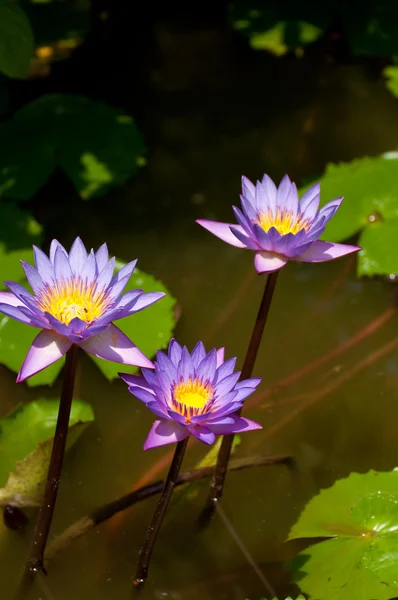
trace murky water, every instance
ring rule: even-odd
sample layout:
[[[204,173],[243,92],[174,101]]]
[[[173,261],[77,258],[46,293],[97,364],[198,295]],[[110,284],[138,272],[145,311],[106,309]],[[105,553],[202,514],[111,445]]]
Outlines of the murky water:
[[[107,239],[112,251],[125,260],[139,256],[139,266],[161,278],[179,301],[183,312],[176,329],[176,337],[191,347],[201,338],[209,346],[226,346],[228,356],[237,355],[242,361],[265,280],[253,274],[252,255],[223,244],[193,223],[196,217],[230,219],[230,204],[238,202],[240,174],[255,178],[265,171],[278,178],[286,171],[298,178],[322,172],[325,163],[394,149],[398,122],[398,107],[379,81],[372,80],[362,67],[329,67],[318,73],[316,65],[304,61],[272,63],[272,76],[257,63],[247,75],[247,96],[237,87],[213,98],[186,100],[183,109],[160,96],[146,111],[146,120],[152,119],[152,153],[147,170],[122,190],[77,209],[78,222],[66,227],[55,208],[48,210],[55,234],[66,243],[78,234],[94,246]],[[243,435],[238,456],[290,454],[298,461],[295,474],[282,466],[265,467],[229,474],[222,509],[273,589],[281,596],[292,590],[281,563],[295,552],[295,546],[282,543],[309,496],[353,470],[390,469],[397,465],[396,438],[398,375],[398,318],[393,310],[393,287],[378,281],[356,281],[354,260],[348,258],[328,265],[290,265],[282,271],[254,374],[264,377],[259,392],[248,401],[245,414],[263,424],[263,430]],[[96,418],[67,457],[52,533],[56,534],[93,509],[164,473],[167,448],[143,452],[142,445],[154,417],[130,395],[122,382],[107,383],[90,359],[82,354],[75,395],[93,404]],[[151,566],[150,580],[139,598],[240,600],[271,596],[218,516],[205,531],[198,531],[196,520],[208,490],[204,482],[193,499],[177,493],[162,529]],[[139,546],[156,501],[152,498],[130,509],[71,544],[50,562],[48,577],[38,578],[31,600],[116,600],[133,597],[131,587]],[[19,534],[2,528],[0,537],[2,598],[10,598],[30,545],[31,527]],[[33,390],[14,384],[15,374],[0,370],[2,393],[0,410],[4,414],[18,402],[45,395],[54,397],[61,388]],[[206,446],[190,442],[184,466],[190,468],[208,451]]]

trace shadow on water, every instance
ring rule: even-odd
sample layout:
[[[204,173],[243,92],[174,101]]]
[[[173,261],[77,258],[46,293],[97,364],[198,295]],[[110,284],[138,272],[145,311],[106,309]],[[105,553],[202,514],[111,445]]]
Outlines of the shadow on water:
[[[192,347],[201,338],[208,345],[226,345],[227,355],[243,357],[264,282],[253,275],[252,256],[222,243],[195,225],[195,217],[230,219],[230,205],[238,201],[240,174],[255,178],[265,171],[278,178],[288,171],[294,179],[322,173],[325,163],[394,149],[398,112],[382,83],[371,79],[362,65],[323,66],[305,58],[300,61],[260,59],[233,58],[214,56],[225,67],[228,81],[204,98],[181,92],[166,63],[157,73],[158,81],[172,80],[172,86],[152,94],[150,104],[141,107],[141,121],[150,123],[151,151],[148,167],[131,183],[101,199],[75,207],[72,198],[69,210],[75,211],[75,221],[66,226],[49,201],[50,186],[39,196],[54,234],[66,242],[79,234],[94,245],[106,239],[113,252],[124,259],[139,257],[139,266],[161,278],[179,301],[183,310],[175,336]],[[349,258],[328,265],[290,265],[281,273],[267,331],[254,372],[264,380],[245,413],[263,424],[263,430],[242,437],[239,456],[292,453],[298,463],[299,475],[278,466],[230,474],[222,507],[233,528],[274,590],[281,595],[293,590],[281,563],[298,549],[282,543],[304,504],[318,489],[351,472],[395,467],[398,373],[398,344],[394,336],[398,321],[391,303],[391,287],[380,281],[356,281],[354,262]],[[142,446],[153,417],[127,393],[123,382],[107,383],[91,361],[82,355],[79,369],[76,395],[92,403],[97,418],[67,456],[53,530],[56,534],[92,509],[164,473],[166,448],[143,453]],[[220,518],[216,516],[210,527],[199,533],[195,522],[206,494],[206,484],[193,499],[174,500],[162,530],[152,564],[151,580],[138,598],[255,600],[268,593]],[[110,600],[132,598],[130,586],[142,536],[156,500],[151,499],[132,508],[77,540],[54,559],[47,577],[32,591],[31,600]],[[10,598],[29,546],[31,527],[19,534],[2,529],[0,540],[3,597]],[[59,382],[50,390],[33,390],[13,385],[14,375],[1,369],[2,413],[18,402],[59,392]],[[204,454],[207,448],[190,442],[185,465],[191,468]],[[160,31],[166,54],[178,55],[178,48]],[[70,189],[58,192],[65,199]]]

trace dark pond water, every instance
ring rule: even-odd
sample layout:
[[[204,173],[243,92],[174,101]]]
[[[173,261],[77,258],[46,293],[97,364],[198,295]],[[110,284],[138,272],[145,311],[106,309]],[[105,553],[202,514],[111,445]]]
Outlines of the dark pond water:
[[[64,226],[53,208],[54,233],[67,243],[78,233],[94,245],[107,240],[113,252],[126,260],[139,256],[139,266],[161,278],[179,301],[183,313],[176,328],[176,338],[191,347],[201,338],[209,347],[226,345],[227,355],[243,358],[264,283],[254,272],[251,254],[227,246],[194,224],[195,217],[230,219],[230,205],[238,201],[240,174],[256,178],[265,171],[278,178],[288,171],[295,179],[320,173],[327,162],[395,149],[398,123],[398,107],[379,80],[368,74],[364,66],[320,66],[307,61],[258,61],[235,65],[237,74],[227,89],[204,97],[175,92],[157,94],[143,112],[152,132],[150,166],[130,185],[78,210],[74,226]],[[281,596],[294,590],[281,564],[298,549],[282,542],[307,500],[321,488],[354,470],[391,469],[397,465],[398,319],[393,308],[394,290],[387,282],[356,280],[355,261],[350,258],[325,265],[289,265],[281,274],[255,373],[264,378],[260,390],[247,404],[246,415],[263,423],[263,429],[243,436],[238,456],[290,454],[298,461],[296,474],[279,465],[230,474],[221,507],[271,587]],[[91,510],[165,473],[167,448],[143,452],[142,446],[153,418],[138,400],[131,398],[122,382],[107,383],[88,357],[82,355],[75,394],[93,404],[96,418],[67,457],[52,533],[56,534]],[[204,600],[257,600],[263,595],[272,597],[218,515],[205,531],[198,531],[196,520],[208,490],[205,483],[193,499],[177,493],[161,532],[151,567],[150,579],[139,599]],[[132,597],[131,584],[140,543],[155,504],[154,498],[129,510],[69,545],[50,562],[48,577],[38,578],[31,600],[121,600]],[[2,599],[11,597],[31,540],[32,527],[18,534],[0,527]],[[14,374],[1,369],[1,411],[4,415],[18,402],[59,393],[59,381],[52,390],[16,386]],[[207,446],[190,443],[184,466],[191,468],[207,451]]]

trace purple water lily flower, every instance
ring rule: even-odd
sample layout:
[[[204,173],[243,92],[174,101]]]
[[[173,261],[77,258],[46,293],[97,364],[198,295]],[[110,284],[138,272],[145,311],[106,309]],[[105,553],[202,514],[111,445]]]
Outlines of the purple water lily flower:
[[[278,188],[267,174],[255,185],[245,177],[242,177],[242,192],[241,199],[242,211],[234,206],[233,209],[239,225],[199,219],[197,223],[224,241],[236,247],[249,249],[256,252],[254,262],[257,273],[276,271],[281,268],[290,260],[302,262],[322,262],[332,260],[361,249],[356,246],[328,242],[319,240],[327,224],[341,204],[343,197],[334,199],[319,210],[320,194],[320,184],[318,183],[310,187],[299,201],[296,185],[285,174]]]
[[[49,257],[37,247],[33,247],[36,268],[25,262],[21,262],[27,279],[33,291],[33,296],[20,284],[9,281],[4,282],[11,292],[0,292],[0,312],[21,322],[43,329],[34,340],[17,378],[18,382],[27,379],[62,357],[76,343],[90,354],[104,359],[141,367],[153,368],[153,364],[129,339],[112,321],[125,317],[141,310],[155,302],[166,294],[160,292],[145,293],[140,289],[129,291],[120,297],[135,267],[136,260],[128,263],[114,275],[115,258],[109,259],[107,245],[103,244],[95,254],[93,249],[88,253],[81,239],[77,237],[68,253],[58,241],[52,240]]]
[[[169,344],[168,354],[158,351],[155,363],[155,371],[142,369],[143,377],[119,373],[120,377],[128,384],[130,393],[145,403],[149,409],[159,417],[154,423],[144,445],[145,450],[151,448],[177,442],[191,435],[208,444],[213,444],[216,436],[258,429],[262,426],[235,413],[242,407],[244,399],[254,392],[261,378],[238,381],[241,372],[234,372],[236,358],[232,358],[224,362],[224,348],[206,353],[203,343],[199,342],[190,354],[186,347],[181,347],[174,339]]]

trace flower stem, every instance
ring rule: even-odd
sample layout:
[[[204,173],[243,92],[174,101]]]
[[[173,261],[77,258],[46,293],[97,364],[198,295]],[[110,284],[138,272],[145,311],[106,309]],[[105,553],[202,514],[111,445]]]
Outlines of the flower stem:
[[[240,378],[242,380],[246,379],[251,377],[254,365],[256,360],[264,329],[268,316],[279,271],[268,274],[264,291],[246,354]],[[216,506],[222,495],[234,438],[234,434],[224,435],[218,455],[214,474],[210,486],[210,490],[208,498],[199,520],[202,526],[208,523],[209,519],[213,516]]]
[[[65,451],[73,394],[76,370],[78,346],[72,345],[66,356],[64,372],[63,384],[56,427],[44,495],[37,520],[30,554],[26,566],[26,570],[32,573],[36,573],[40,571],[45,572],[43,564],[43,558],[54,512]]]
[[[140,585],[147,579],[150,561],[154,546],[173,491],[176,484],[189,438],[188,437],[183,440],[178,442],[176,448],[170,468],[165,482],[156,508],[140,550],[138,565],[134,581],[134,585]]]

